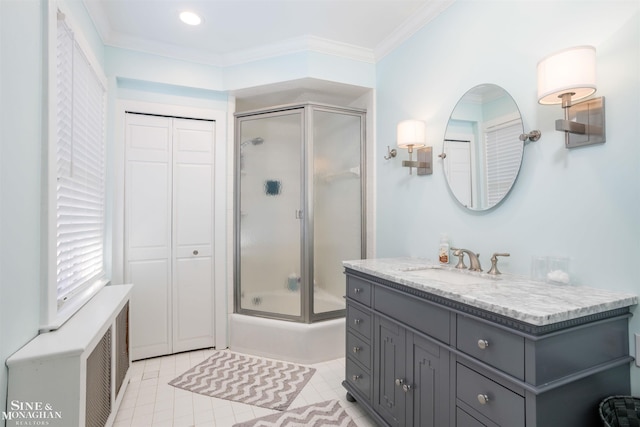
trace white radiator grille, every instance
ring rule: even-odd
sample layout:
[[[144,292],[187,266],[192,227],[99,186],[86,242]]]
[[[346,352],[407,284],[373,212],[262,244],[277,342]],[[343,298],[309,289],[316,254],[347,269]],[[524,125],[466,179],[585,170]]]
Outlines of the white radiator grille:
[[[116,394],[117,396],[125,378],[129,367],[129,304],[128,301],[116,318],[115,345],[116,350],[115,371],[115,380]]]
[[[87,360],[86,393],[86,416],[85,418],[87,427],[104,427],[111,412],[111,353],[112,349],[111,338],[112,333],[110,327],[103,337],[89,356]]]

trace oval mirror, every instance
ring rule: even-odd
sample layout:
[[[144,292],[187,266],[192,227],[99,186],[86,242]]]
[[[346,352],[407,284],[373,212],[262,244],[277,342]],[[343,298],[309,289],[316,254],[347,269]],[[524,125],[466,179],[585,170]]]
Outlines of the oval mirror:
[[[523,125],[521,115],[513,98],[501,87],[491,84],[482,84],[471,89],[463,95],[452,112],[446,128],[443,149],[443,168],[450,191],[461,204],[470,210],[479,211],[491,209],[503,200],[513,186],[519,171],[522,160],[524,143],[518,138],[523,132]]]

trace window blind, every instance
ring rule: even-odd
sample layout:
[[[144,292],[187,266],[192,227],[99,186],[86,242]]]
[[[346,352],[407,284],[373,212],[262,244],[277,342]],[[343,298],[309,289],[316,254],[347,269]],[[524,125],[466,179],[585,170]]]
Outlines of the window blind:
[[[485,134],[485,152],[486,188],[487,206],[492,206],[501,201],[502,199],[510,189],[518,173],[522,157],[523,145],[518,136],[522,133],[521,124],[520,120],[515,120],[488,129]]]
[[[57,164],[56,179],[56,254],[57,276],[57,303],[58,311],[75,296],[104,277],[105,191],[105,148],[104,144],[105,112],[105,89],[74,37],[73,33],[62,18],[57,20],[57,51],[56,98],[57,102],[56,155]]]

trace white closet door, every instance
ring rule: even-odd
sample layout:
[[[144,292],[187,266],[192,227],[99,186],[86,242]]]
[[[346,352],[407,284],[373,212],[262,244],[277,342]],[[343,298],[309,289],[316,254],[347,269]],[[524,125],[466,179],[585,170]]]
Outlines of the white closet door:
[[[447,165],[446,171],[448,183],[457,200],[464,206],[469,207],[474,207],[471,173],[471,144],[467,141],[447,141],[448,146],[446,159]]]
[[[213,182],[214,122],[180,119],[174,119],[173,134],[173,161],[174,165],[173,184],[173,249],[175,256],[173,272],[173,348],[174,352],[214,346],[214,301],[213,278]]]
[[[213,231],[213,176],[214,122],[134,114],[127,114],[126,122],[125,231],[125,280],[134,284],[131,306],[131,352],[133,360],[183,351],[214,346]]]
[[[172,203],[171,164],[171,118],[126,114],[125,225],[125,280],[134,284],[131,301],[131,326],[132,358],[137,359],[171,353],[170,307],[171,297],[171,210]]]

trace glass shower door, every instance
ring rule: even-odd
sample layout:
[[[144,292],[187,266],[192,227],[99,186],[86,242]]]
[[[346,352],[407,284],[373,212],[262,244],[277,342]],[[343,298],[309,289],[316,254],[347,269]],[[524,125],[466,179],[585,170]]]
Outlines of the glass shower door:
[[[364,222],[362,207],[362,156],[364,133],[364,114],[315,107],[313,111],[313,294],[313,318],[325,318],[321,314],[345,309],[344,295],[345,291],[345,283],[342,261],[363,258],[363,235],[362,230]]]
[[[240,171],[237,185],[236,204],[239,214],[235,219],[241,223],[236,226],[237,234],[239,267],[236,271],[240,285],[235,298],[242,310],[249,310],[284,317],[298,318],[302,315],[301,302],[301,287],[302,265],[301,259],[302,173],[303,109],[240,118],[237,133],[239,137],[236,143],[236,166]]]

